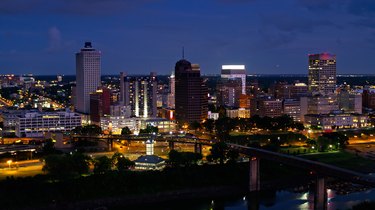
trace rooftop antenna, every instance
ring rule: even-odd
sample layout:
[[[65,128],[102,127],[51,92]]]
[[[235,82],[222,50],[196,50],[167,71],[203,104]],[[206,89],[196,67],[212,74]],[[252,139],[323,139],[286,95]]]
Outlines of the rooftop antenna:
[[[184,59],[184,47],[182,47],[182,59]]]

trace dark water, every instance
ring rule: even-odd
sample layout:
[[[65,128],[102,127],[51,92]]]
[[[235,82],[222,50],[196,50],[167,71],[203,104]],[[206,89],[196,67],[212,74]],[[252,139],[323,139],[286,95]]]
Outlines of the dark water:
[[[231,197],[218,199],[195,201],[157,204],[146,208],[136,208],[139,209],[151,209],[172,210],[176,209],[183,210],[310,210],[314,209],[314,194],[310,192],[297,193],[289,191],[280,191],[276,192],[269,192],[260,196],[260,198],[251,198],[250,196],[236,197]],[[375,200],[375,189],[343,195],[337,195],[333,190],[327,189],[328,200],[327,209],[330,210],[338,210],[336,209],[344,210],[351,209],[352,206],[366,200]]]

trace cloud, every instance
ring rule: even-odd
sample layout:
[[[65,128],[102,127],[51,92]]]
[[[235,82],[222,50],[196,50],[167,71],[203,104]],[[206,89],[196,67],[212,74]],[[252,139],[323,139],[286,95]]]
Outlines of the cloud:
[[[293,16],[286,14],[278,14],[274,15],[263,16],[262,21],[264,25],[272,26],[281,31],[286,32],[304,32],[306,33],[311,32],[317,27],[334,25],[331,21],[327,20],[323,20],[303,17],[304,16]]]
[[[61,33],[59,29],[55,26],[50,28],[49,28],[48,32],[49,44],[47,50],[49,52],[55,52],[61,50],[62,46]]]
[[[53,14],[57,13],[81,15],[109,15],[118,14],[138,7],[148,3],[152,3],[160,0],[92,0],[28,0],[0,0],[0,13],[7,14],[20,13],[25,14],[48,13]]]
[[[50,2],[47,0],[1,0],[0,3],[0,13],[7,14],[16,14],[23,13],[21,14],[30,13],[38,13],[42,11],[43,11],[44,5],[49,5]]]
[[[364,16],[369,16],[373,17],[375,14],[375,1],[373,0],[350,0],[348,5],[347,8],[350,13],[355,15]]]
[[[307,9],[315,11],[330,10],[334,9],[339,8],[343,5],[346,5],[348,1],[349,0],[294,0],[300,5],[307,8]]]
[[[263,28],[258,31],[258,33],[261,39],[261,43],[256,43],[255,46],[257,48],[264,48],[268,49],[275,48],[286,45],[294,41],[297,37],[294,32],[288,32],[278,31],[273,29],[267,28]]]
[[[218,2],[223,3],[246,3],[258,1],[256,0],[218,0]]]

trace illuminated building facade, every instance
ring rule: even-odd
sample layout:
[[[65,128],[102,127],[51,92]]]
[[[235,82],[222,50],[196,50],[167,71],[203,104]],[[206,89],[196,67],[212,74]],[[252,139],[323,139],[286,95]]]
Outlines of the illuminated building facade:
[[[307,103],[308,107],[307,112],[309,114],[328,114],[332,112],[332,111],[339,110],[339,105],[338,107],[337,99],[336,95],[328,95],[330,96],[324,95],[326,96],[320,95],[314,95],[316,96],[308,97],[307,98]]]
[[[246,70],[245,65],[222,65],[221,76],[222,79],[234,79],[239,78],[241,81],[241,92],[242,94],[246,94]]]
[[[285,99],[283,102],[283,113],[290,116],[296,122],[300,122],[301,120],[301,105],[300,100],[294,99]]]
[[[256,100],[256,110],[251,110],[251,112],[250,112],[252,116],[257,114],[262,117],[266,117],[264,116],[271,117],[277,117],[282,115],[283,113],[283,107],[282,100],[278,99],[266,98],[261,98]],[[252,107],[253,109],[253,104]]]
[[[218,82],[217,87],[217,102],[219,106],[234,107],[239,107],[240,96],[242,95],[241,90],[242,92],[241,85],[241,79],[237,78],[233,79],[223,79],[223,78]]]
[[[120,73],[120,104],[131,107],[131,115],[137,117],[157,117],[157,82],[156,73],[152,72],[151,71],[150,76],[141,76],[137,77],[133,76],[128,76],[124,73]]]
[[[140,129],[144,129],[148,126],[146,125],[151,125],[157,127],[159,132],[163,133],[164,132],[176,131],[176,124],[174,121],[161,118],[127,118],[123,116],[116,116],[118,117],[110,116],[103,116],[105,117],[101,117],[100,123],[100,127],[101,127],[103,131],[106,130],[112,132],[112,134],[121,134],[121,132],[122,128],[127,127],[134,133],[139,133]]]
[[[17,117],[15,129],[16,136],[21,137],[43,137],[45,132],[65,132],[70,131],[76,127],[81,125],[81,115],[73,112],[67,111],[63,112],[61,111],[59,112],[29,112],[22,114]]]
[[[311,114],[305,115],[305,123],[306,127],[310,127],[312,126],[320,128],[326,130],[334,129],[353,128],[357,128],[368,127],[369,125],[368,120],[368,116],[366,115],[358,114],[354,114],[338,112],[333,112],[335,113],[325,114]]]
[[[308,79],[308,87],[310,92],[314,93],[318,93],[326,95],[334,92],[336,87],[336,55],[325,53],[319,54],[309,54]]]
[[[75,107],[76,111],[85,114],[90,114],[90,93],[95,92],[101,84],[101,52],[97,50],[92,47],[91,42],[86,42],[84,48],[82,48],[80,52],[76,53],[76,88]]]

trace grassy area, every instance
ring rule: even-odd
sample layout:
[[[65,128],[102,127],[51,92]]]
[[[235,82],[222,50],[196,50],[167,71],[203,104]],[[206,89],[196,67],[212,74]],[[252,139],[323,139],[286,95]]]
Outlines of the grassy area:
[[[325,163],[352,170],[361,172],[366,173],[375,172],[375,161],[367,159],[345,151],[338,151],[340,152],[330,153],[326,153],[312,154],[301,156],[308,159]]]

